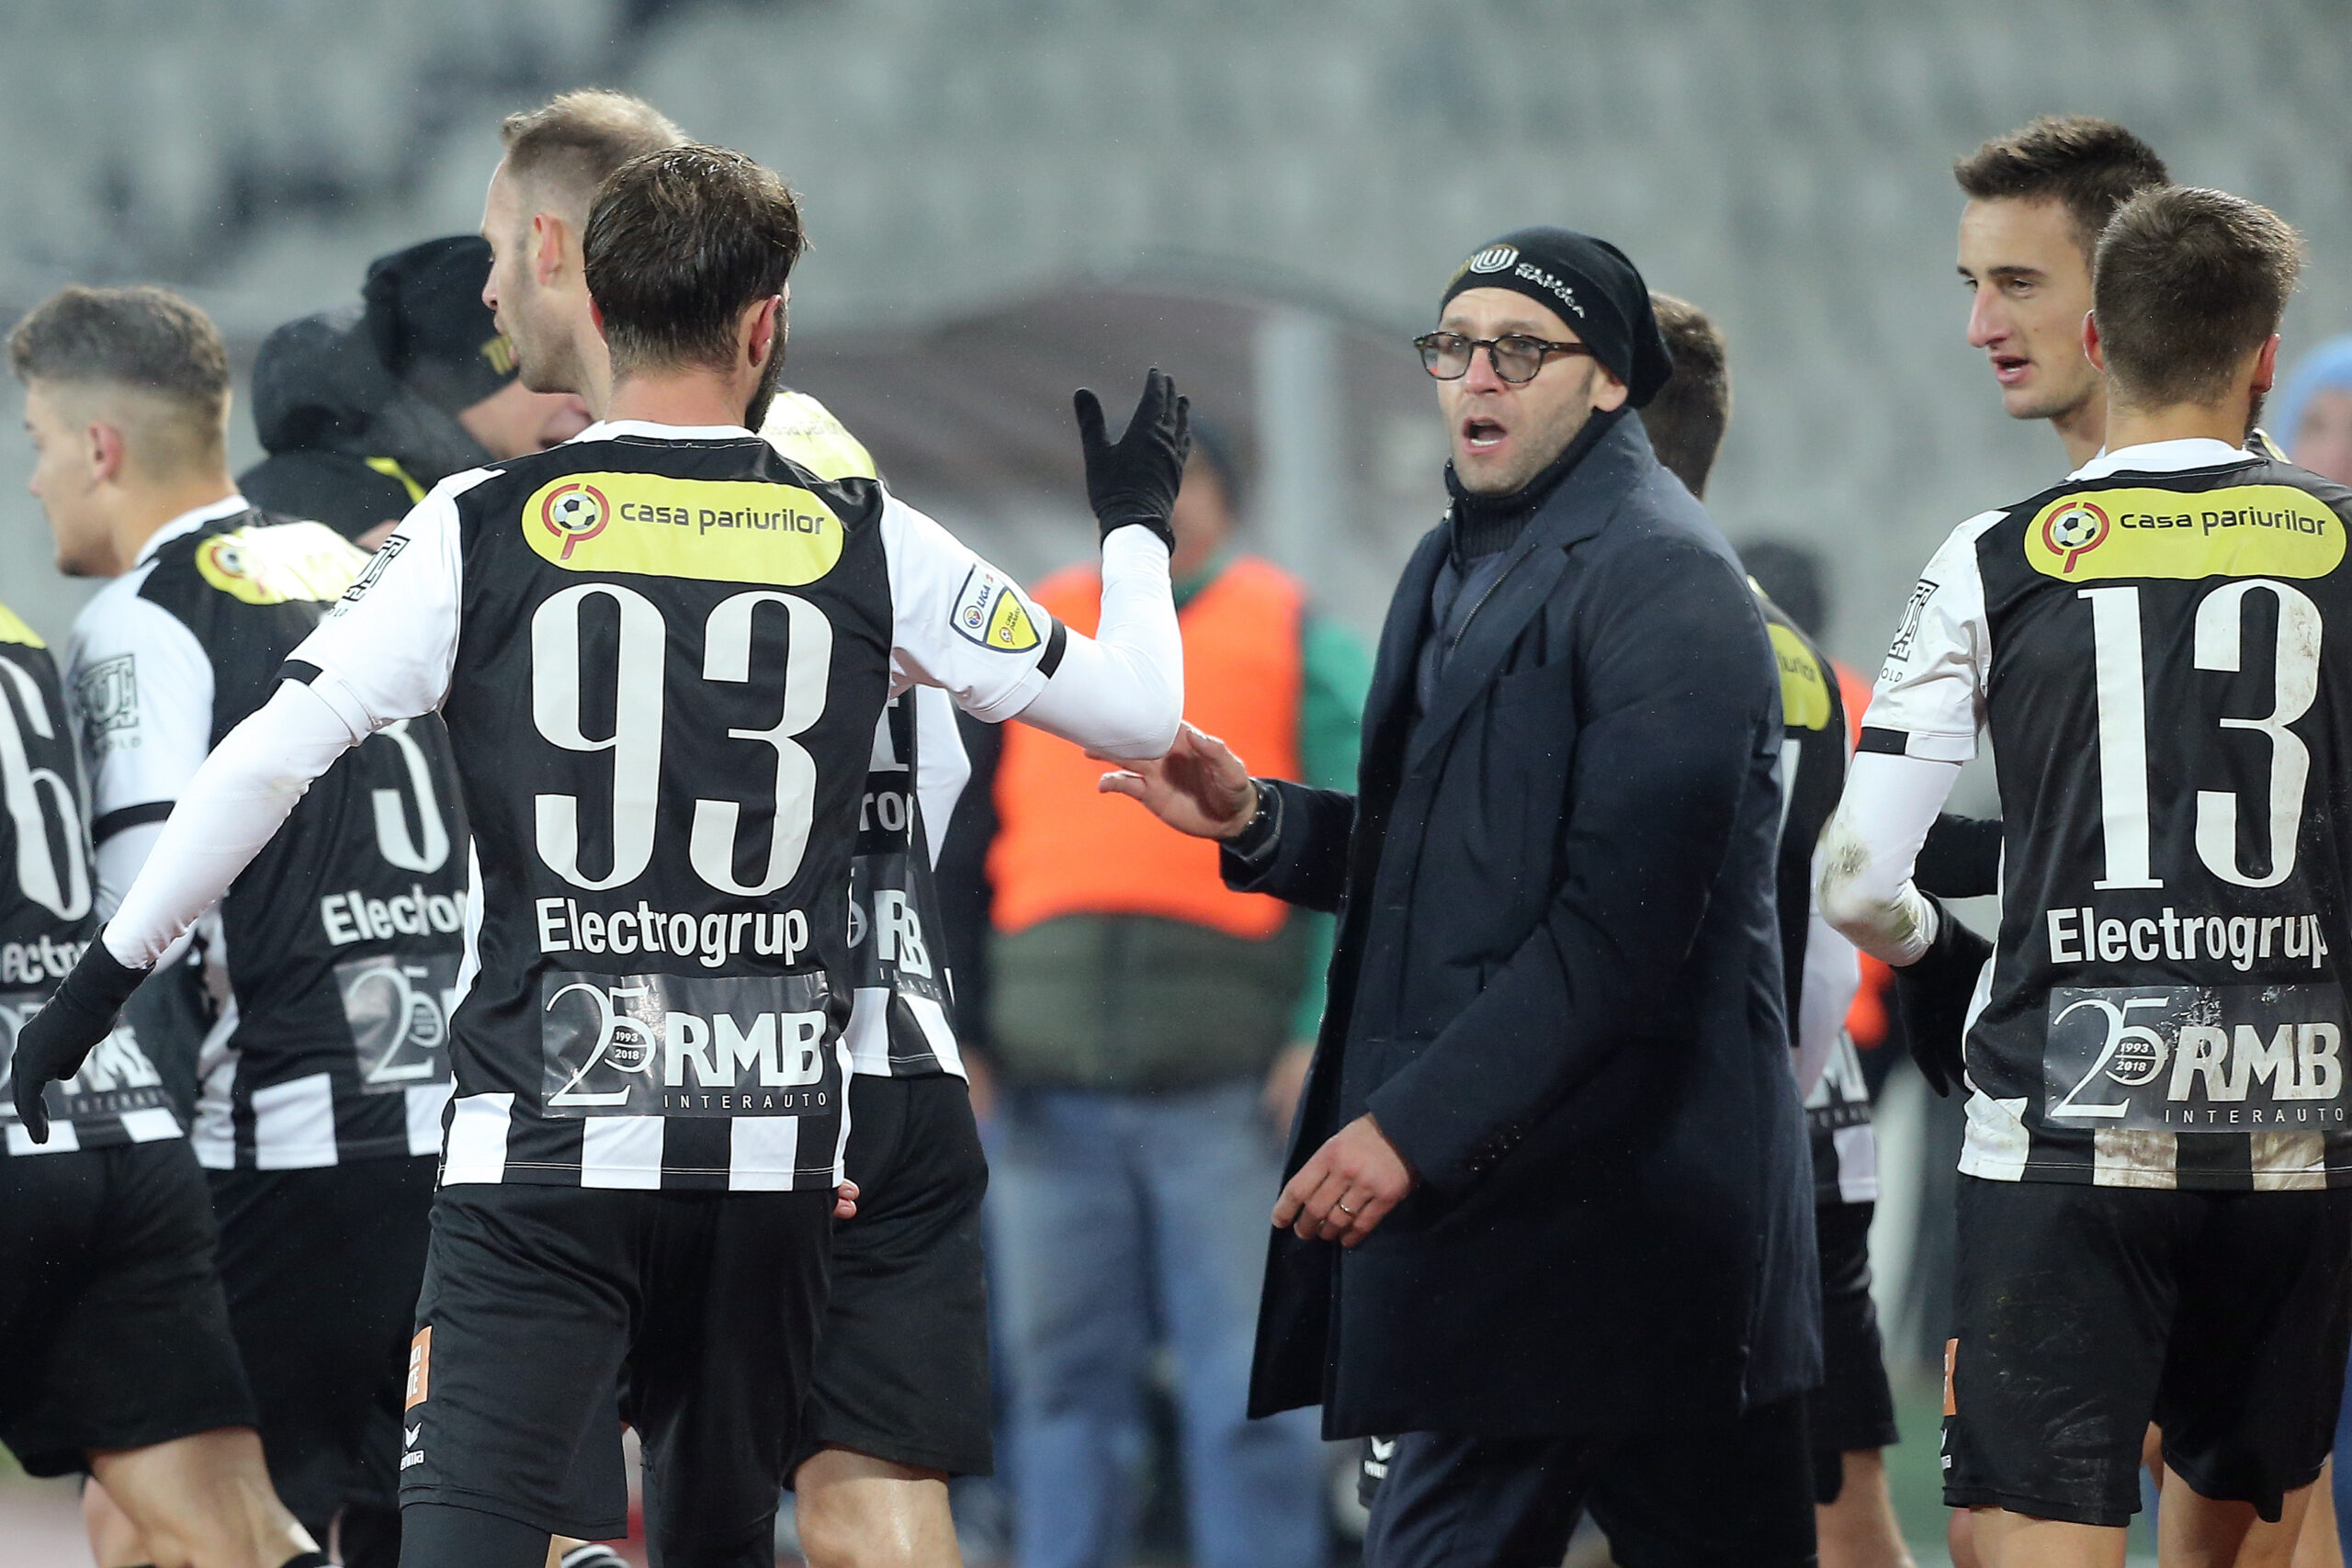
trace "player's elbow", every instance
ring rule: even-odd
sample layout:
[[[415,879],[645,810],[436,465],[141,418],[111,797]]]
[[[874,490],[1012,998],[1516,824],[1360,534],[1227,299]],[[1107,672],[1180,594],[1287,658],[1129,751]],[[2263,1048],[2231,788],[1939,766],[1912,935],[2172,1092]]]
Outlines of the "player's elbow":
[[[1154,761],[1165,756],[1174,745],[1182,722],[1182,705],[1180,699],[1171,704],[1161,703],[1138,728],[1136,734],[1114,744],[1099,745],[1091,749],[1102,756],[1123,761]]]
[[[1843,852],[1828,854],[1815,892],[1822,918],[1846,940],[1867,949],[1890,913],[1886,901],[1869,885],[1867,854],[1860,844],[1849,844]]]

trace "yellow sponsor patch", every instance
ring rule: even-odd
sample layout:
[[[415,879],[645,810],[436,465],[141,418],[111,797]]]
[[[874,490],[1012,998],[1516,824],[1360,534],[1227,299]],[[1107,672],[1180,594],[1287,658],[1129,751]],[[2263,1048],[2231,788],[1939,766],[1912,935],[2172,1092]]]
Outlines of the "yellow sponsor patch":
[[[2346,556],[2343,521],[2315,496],[2285,485],[2247,485],[2199,492],[2148,489],[2098,490],[2062,496],[2041,508],[2026,533],[2025,552],[2035,570],[2070,582],[2130,578],[2195,580],[2216,576],[2317,578],[2334,571]]]
[[[1024,602],[1008,581],[986,567],[976,567],[968,573],[953,612],[953,625],[959,635],[983,647],[1001,652],[1022,652],[1036,647],[1042,638]]]
[[[204,539],[194,555],[199,573],[213,588],[250,604],[266,605],[299,601],[324,603],[339,599],[368,562],[368,557],[333,530],[318,523],[242,527]]]
[[[4,604],[0,604],[0,643],[17,644],[38,649],[46,647],[42,638],[13,611]]]
[[[1821,664],[1796,632],[1778,623],[1766,623],[1779,668],[1786,728],[1819,730],[1826,727],[1831,712],[1829,687]]]
[[[745,480],[689,480],[643,473],[595,472],[570,475],[541,487],[522,509],[522,528],[532,550],[565,570],[787,585],[809,583],[827,575],[842,554],[845,530],[824,501],[798,486]]]

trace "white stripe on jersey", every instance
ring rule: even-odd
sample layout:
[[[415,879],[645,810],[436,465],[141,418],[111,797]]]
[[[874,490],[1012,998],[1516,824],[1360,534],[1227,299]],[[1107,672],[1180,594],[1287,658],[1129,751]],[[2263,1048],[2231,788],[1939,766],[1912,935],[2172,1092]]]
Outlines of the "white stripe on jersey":
[[[2252,1177],[2254,1190],[2324,1190],[2327,1185],[2325,1172],[2325,1140],[2323,1134],[2297,1133],[2258,1133],[2251,1135]]]
[[[730,1127],[729,1191],[792,1190],[797,1162],[800,1117],[747,1117],[736,1121]]]
[[[1831,1135],[1836,1154],[1839,1196],[1842,1202],[1853,1204],[1877,1201],[1880,1191],[1876,1162],[1877,1148],[1874,1127],[1869,1123],[1837,1129]]]
[[[2094,1129],[2093,1185],[2171,1190],[2177,1188],[2177,1134],[2160,1131],[2117,1128]]]
[[[169,1140],[182,1136],[182,1130],[175,1113],[164,1106],[123,1112],[119,1119],[126,1134],[132,1143]]]
[[[587,1189],[660,1189],[664,1145],[664,1119],[659,1116],[621,1115],[582,1118],[580,1185]]]
[[[443,1115],[451,1096],[453,1085],[447,1083],[411,1087],[404,1089],[409,1153],[413,1156],[425,1156],[439,1153]]]
[[[328,1167],[338,1163],[334,1096],[329,1074],[319,1073],[254,1089],[249,1097],[254,1123],[255,1168],[261,1169],[289,1169]]]
[[[2015,1181],[2024,1179],[2031,1139],[2024,1122],[2026,1098],[1995,1100],[1972,1087],[1966,1108],[1966,1129],[1959,1168],[1960,1173],[1988,1179]]]
[[[492,1092],[457,1098],[448,1133],[441,1184],[500,1183],[503,1179],[508,1132],[515,1096],[510,1092]]]
[[[21,1123],[12,1121],[6,1127],[9,1153],[13,1156],[32,1156],[78,1151],[80,1145],[77,1128],[71,1120],[52,1117],[48,1142],[35,1143],[28,1131]]]

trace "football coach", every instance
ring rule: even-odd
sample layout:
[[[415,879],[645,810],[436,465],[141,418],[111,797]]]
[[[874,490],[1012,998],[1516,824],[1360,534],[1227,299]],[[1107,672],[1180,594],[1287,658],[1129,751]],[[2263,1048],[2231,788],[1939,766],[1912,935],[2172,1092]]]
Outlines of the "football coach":
[[[1512,232],[1470,256],[1445,288],[1436,329],[1416,340],[1451,435],[1450,515],[1419,543],[1394,596],[1378,649],[1355,795],[1251,777],[1224,743],[1188,727],[1166,759],[1102,778],[1182,830],[1221,840],[1227,884],[1340,916],[1325,1020],[1292,1143],[1261,1305],[1250,1414],[1321,1404],[1328,1438],[1402,1433],[1371,1517],[1365,1561],[1374,1568],[1557,1563],[1597,1466],[1643,1433],[1694,1437],[1800,1394],[1818,1379],[1809,1169],[1788,1049],[1773,899],[1781,709],[1773,653],[1742,570],[1703,509],[1658,463],[1635,416],[1672,372],[1641,275],[1614,246],[1558,228]],[[1811,1545],[1811,1488],[1795,1464],[1778,1495],[1747,1499],[1758,1536]]]

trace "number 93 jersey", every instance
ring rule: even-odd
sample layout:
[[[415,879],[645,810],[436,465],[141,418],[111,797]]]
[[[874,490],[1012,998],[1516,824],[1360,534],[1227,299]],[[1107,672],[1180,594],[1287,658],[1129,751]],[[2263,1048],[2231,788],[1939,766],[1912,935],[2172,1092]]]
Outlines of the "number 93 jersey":
[[[1957,762],[1973,755],[1980,720],[1994,746],[2006,830],[2000,938],[1965,1045],[1972,1096],[1961,1170],[1981,1178],[2219,1190],[2307,1189],[2352,1183],[2352,1088],[2346,1084],[2346,896],[2352,888],[2352,571],[2345,558],[2352,490],[2211,439],[2153,444],[2102,457],[2052,491],[1962,525],[1932,559],[1911,597],[1866,719],[1860,749]]]
[[[456,1098],[441,1179],[743,1190],[830,1184],[839,1179],[851,1003],[850,866],[878,721],[890,691],[918,680],[944,686],[983,718],[1018,712],[1044,682],[1061,636],[1005,580],[868,479],[821,479],[746,431],[607,423],[555,449],[445,481],[391,537],[367,576],[288,666],[359,730],[438,705],[447,721],[474,841],[478,894],[467,990],[453,1021]]]

